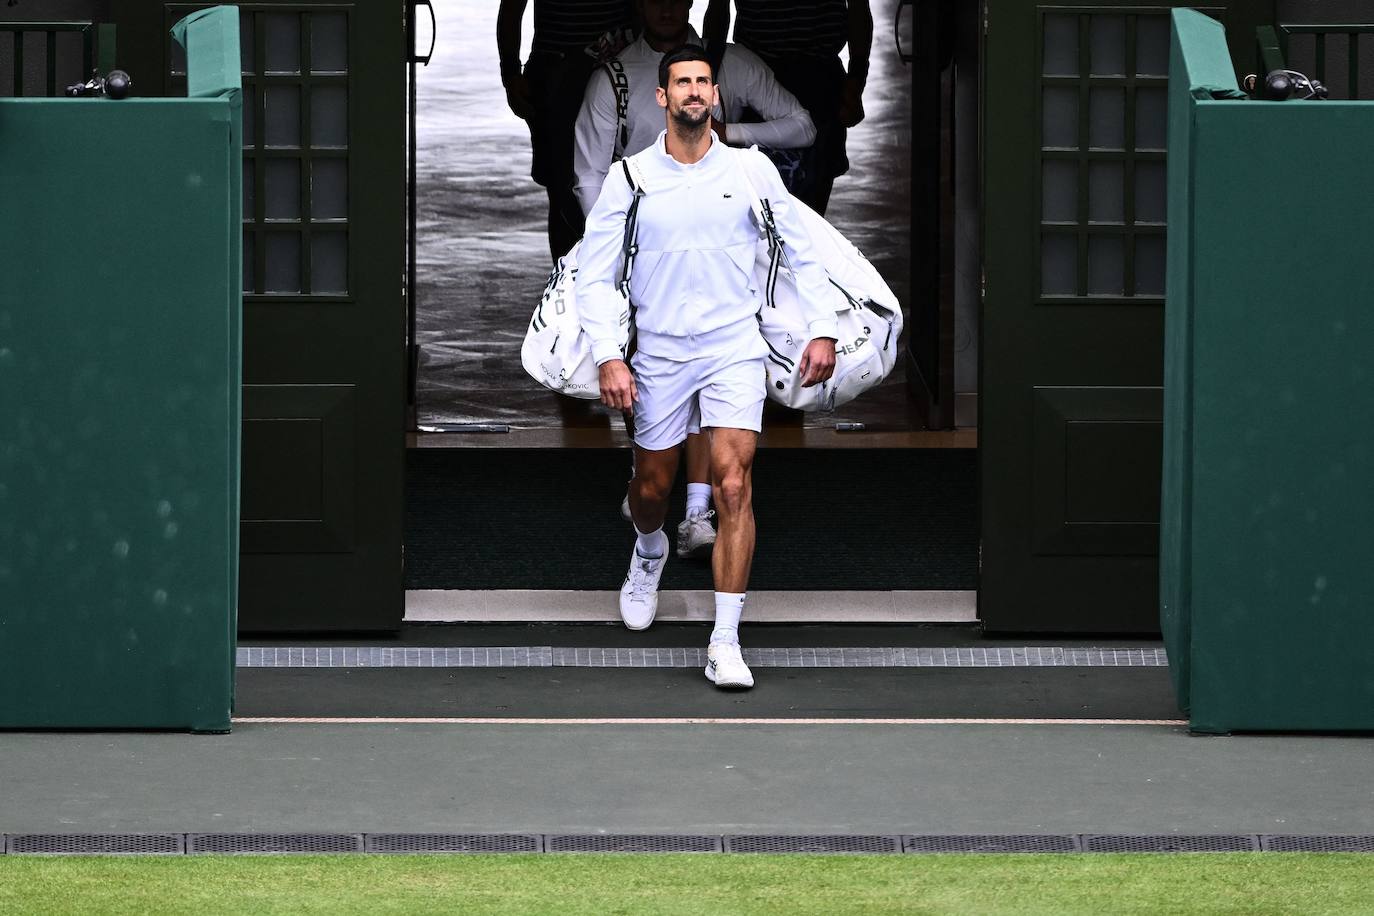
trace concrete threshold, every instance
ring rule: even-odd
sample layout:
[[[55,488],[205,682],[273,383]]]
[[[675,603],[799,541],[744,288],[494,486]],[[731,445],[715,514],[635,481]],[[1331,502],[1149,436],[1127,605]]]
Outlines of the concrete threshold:
[[[903,591],[750,591],[745,618],[752,623],[976,623],[976,590],[913,590]],[[530,590],[411,590],[406,592],[405,621],[411,623],[535,622],[619,622],[618,591]],[[661,591],[657,617],[659,621],[700,622],[714,620],[714,594],[708,590]]]

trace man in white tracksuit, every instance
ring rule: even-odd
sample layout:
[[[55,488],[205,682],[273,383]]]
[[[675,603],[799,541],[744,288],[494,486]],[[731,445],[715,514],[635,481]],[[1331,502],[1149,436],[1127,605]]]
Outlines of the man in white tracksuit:
[[[688,428],[697,422],[709,441],[710,473],[720,524],[713,557],[716,617],[708,649],[707,677],[721,687],[751,687],[754,678],[740,655],[738,631],[753,553],[752,466],[764,405],[766,347],[756,319],[762,301],[753,267],[761,233],[753,218],[750,186],[769,203],[799,288],[811,337],[797,369],[808,386],[828,379],[834,370],[837,321],[826,294],[827,275],[813,257],[806,230],[796,216],[776,168],[762,153],[728,149],[712,129],[711,110],[719,95],[704,51],[689,46],[665,55],[659,66],[657,104],[666,110],[668,130],[625,164],[644,192],[637,206],[637,247],[629,288],[638,342],[631,370],[620,351],[622,300],[617,288],[625,226],[634,193],[624,168],[611,171],[588,217],[579,260],[578,294],[583,328],[591,341],[603,400],[611,408],[633,412],[636,470],[628,495],[637,538],[619,604],[626,627],[639,630],[652,624],[669,543],[662,530],[668,495]]]
[[[643,26],[641,37],[612,60],[605,74],[594,73],[589,79],[574,130],[574,191],[585,215],[591,211],[614,161],[649,147],[663,130],[664,114],[657,100],[658,68],[664,53],[687,44],[700,45],[700,39],[687,22],[692,0],[638,0],[637,7]],[[731,45],[725,47],[720,89],[721,101],[712,111],[712,128],[720,138],[737,147],[755,144],[779,148],[809,147],[817,133],[807,112],[792,94],[778,85],[770,70],[752,51]],[[710,521],[709,451],[693,428],[686,444],[687,507],[677,533],[678,556],[708,556],[717,537]],[[746,106],[764,120],[758,123],[737,123]]]

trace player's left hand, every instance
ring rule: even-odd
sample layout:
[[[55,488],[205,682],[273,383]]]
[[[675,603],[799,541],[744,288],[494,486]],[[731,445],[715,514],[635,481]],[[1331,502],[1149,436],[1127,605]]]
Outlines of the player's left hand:
[[[836,362],[835,341],[830,338],[818,338],[812,340],[807,346],[801,358],[798,369],[803,382],[802,388],[807,388],[830,379],[833,374]]]

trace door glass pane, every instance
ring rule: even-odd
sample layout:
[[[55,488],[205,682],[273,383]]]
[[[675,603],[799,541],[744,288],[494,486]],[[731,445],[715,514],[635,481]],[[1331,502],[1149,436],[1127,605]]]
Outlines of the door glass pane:
[[[242,289],[246,294],[255,292],[254,281],[254,257],[255,253],[252,234],[244,231],[242,246],[242,264],[243,270]]]
[[[1088,259],[1089,295],[1124,295],[1124,260],[1122,238],[1095,236],[1089,239]]]
[[[1044,147],[1077,149],[1079,145],[1078,136],[1078,89],[1045,88],[1043,92],[1042,141]]]
[[[299,232],[271,232],[266,235],[266,293],[301,293],[301,238]]]
[[[1142,15],[1137,19],[1136,34],[1136,73],[1140,75],[1167,76],[1168,72],[1170,41],[1169,21],[1167,17],[1154,15]]]
[[[1124,219],[1124,188],[1123,165],[1118,162],[1095,162],[1090,164],[1089,173],[1089,221],[1095,223],[1122,223]]]
[[[245,157],[242,166],[242,217],[244,221],[253,221],[255,212],[254,206],[255,200],[255,160]]]
[[[1163,296],[1165,289],[1166,265],[1166,242],[1162,236],[1137,236],[1135,240],[1135,295]]]
[[[1066,222],[1076,222],[1078,218],[1078,166],[1076,162],[1049,160],[1043,163],[1042,180],[1042,219],[1047,221]]]
[[[265,204],[266,218],[270,220],[291,219],[300,219],[301,165],[298,159],[266,159],[265,188],[266,199]]]
[[[345,14],[339,13],[335,14],[316,13],[311,15],[311,71],[315,73],[326,73],[343,72],[347,71],[347,19]]]
[[[255,70],[255,33],[253,23],[254,14],[250,11],[240,9],[240,26],[239,30],[240,42],[241,72],[245,74],[253,74]]]
[[[265,88],[265,99],[266,145],[270,147],[300,147],[300,103],[298,86],[270,86]]]
[[[1048,75],[1078,76],[1078,16],[1067,14],[1049,14],[1044,17],[1042,41],[1043,73]]]
[[[343,232],[317,232],[312,235],[311,243],[312,271],[312,293],[336,293],[341,294],[347,292],[347,234]]]
[[[1166,148],[1167,128],[1167,100],[1166,91],[1162,88],[1142,88],[1136,91],[1136,148],[1143,150],[1162,150]]]
[[[1041,287],[1043,295],[1077,295],[1077,239],[1074,235],[1043,235],[1041,245]]]
[[[315,159],[312,163],[311,207],[312,220],[347,219],[347,165],[344,159]]]
[[[1167,208],[1166,167],[1164,162],[1138,160],[1135,165],[1135,218],[1137,223],[1165,223]]]
[[[266,37],[266,70],[270,73],[293,74],[300,72],[300,15],[295,13],[269,13],[264,15],[266,19],[265,29]]]
[[[243,136],[243,144],[245,148],[256,146],[256,140],[258,116],[257,91],[254,87],[244,86],[243,91],[242,126]]]
[[[1090,25],[1090,45],[1091,75],[1117,76],[1125,74],[1125,21],[1124,16],[1092,15]]]
[[[1125,140],[1124,119],[1124,90],[1115,88],[1092,88],[1090,92],[1089,121],[1089,144],[1090,148],[1116,150],[1123,149]]]
[[[313,147],[336,148],[347,146],[348,132],[347,91],[344,87],[317,87],[312,90],[311,105],[311,141]]]

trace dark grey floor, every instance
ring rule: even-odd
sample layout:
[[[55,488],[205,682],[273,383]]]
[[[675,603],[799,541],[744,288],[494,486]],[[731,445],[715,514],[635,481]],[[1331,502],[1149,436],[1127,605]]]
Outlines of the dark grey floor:
[[[6,734],[0,737],[0,832],[281,831],[417,832],[990,833],[1371,833],[1374,826],[1374,756],[1366,739],[1299,737],[1202,738],[1160,726],[1016,725],[372,725],[241,725],[227,737],[160,734]]]
[[[256,668],[238,670],[236,715],[254,717],[513,717],[950,718],[1071,718],[1178,719],[1167,668],[851,668],[817,669],[755,668],[756,688],[743,693],[714,690],[697,668],[480,668],[294,669]]]

